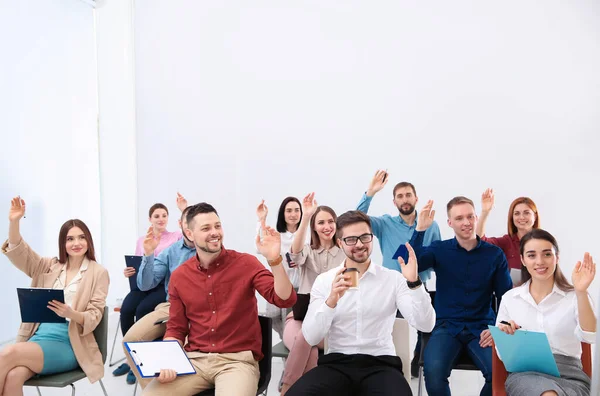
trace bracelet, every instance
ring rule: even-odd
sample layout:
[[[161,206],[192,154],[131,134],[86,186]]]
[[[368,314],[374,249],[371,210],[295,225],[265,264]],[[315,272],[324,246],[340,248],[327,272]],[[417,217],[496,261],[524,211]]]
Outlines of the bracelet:
[[[418,276],[416,281],[412,282],[411,282],[407,280],[407,285],[409,288],[410,289],[415,289],[422,285],[422,282],[419,276]]]
[[[276,266],[281,264],[283,260],[283,257],[280,255],[277,259],[273,260],[267,260],[268,264],[272,267]]]

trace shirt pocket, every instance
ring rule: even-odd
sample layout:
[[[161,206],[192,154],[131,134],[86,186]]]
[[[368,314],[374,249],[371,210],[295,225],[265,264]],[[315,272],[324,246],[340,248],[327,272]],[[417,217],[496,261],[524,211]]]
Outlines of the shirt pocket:
[[[227,308],[231,308],[235,303],[236,299],[235,295],[236,293],[235,286],[236,286],[234,281],[222,281],[218,283],[216,293],[216,301],[217,309]]]

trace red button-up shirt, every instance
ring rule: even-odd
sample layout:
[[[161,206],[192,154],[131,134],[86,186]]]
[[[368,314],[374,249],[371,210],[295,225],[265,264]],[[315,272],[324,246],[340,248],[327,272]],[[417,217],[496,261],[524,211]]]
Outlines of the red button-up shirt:
[[[508,263],[509,269],[522,269],[522,264],[520,256],[520,240],[516,233],[511,236],[507,234],[501,237],[488,237],[484,236],[480,239],[497,246],[500,247],[505,254]]]
[[[219,353],[230,353],[250,350],[257,361],[262,359],[261,345],[262,341],[255,290],[259,292],[267,301],[281,308],[291,307],[296,301],[296,294],[294,290],[287,300],[281,299],[275,292],[273,275],[254,256],[223,248],[217,259],[210,264],[208,270],[203,269],[196,255],[184,263],[172,273],[168,289],[169,293],[170,309],[165,337],[173,337],[183,342],[187,336],[189,340],[184,350]]]

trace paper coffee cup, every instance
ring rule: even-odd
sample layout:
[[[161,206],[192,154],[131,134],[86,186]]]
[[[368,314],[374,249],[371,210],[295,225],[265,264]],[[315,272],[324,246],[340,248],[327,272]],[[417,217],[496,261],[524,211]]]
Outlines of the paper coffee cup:
[[[356,268],[346,268],[343,273],[349,275],[350,277],[351,286],[350,286],[349,290],[358,290],[360,271]]]

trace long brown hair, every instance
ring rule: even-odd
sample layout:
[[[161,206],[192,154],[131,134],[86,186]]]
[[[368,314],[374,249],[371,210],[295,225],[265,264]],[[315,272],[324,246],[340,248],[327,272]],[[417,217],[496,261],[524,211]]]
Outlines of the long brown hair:
[[[96,261],[95,256],[95,251],[92,237],[91,233],[89,229],[84,222],[78,219],[72,219],[65,222],[62,226],[60,230],[58,239],[59,251],[59,262],[63,264],[67,263],[68,257],[66,250],[66,245],[67,235],[70,230],[75,227],[80,228],[83,232],[87,242],[87,246],[86,257],[92,261]]]
[[[535,216],[535,220],[533,225],[533,229],[539,229],[540,225],[538,211],[536,204],[530,198],[526,197],[517,197],[511,204],[509,208],[507,225],[508,233],[511,237],[516,234],[518,230],[514,223],[513,216],[514,211],[515,207],[519,204],[524,204],[528,206],[533,212]]]
[[[337,216],[334,210],[327,206],[318,206],[315,212],[312,216],[310,220],[311,239],[310,244],[312,249],[319,249],[321,246],[320,240],[318,234],[315,230],[315,225],[316,217],[319,212],[324,211],[328,213],[333,217],[334,223],[337,221]],[[335,244],[335,232],[332,238],[333,243]],[[337,231],[337,226],[336,229]]]
[[[555,250],[557,258],[559,257],[559,248],[556,239],[548,232],[542,229],[537,228],[527,233],[520,241],[520,253],[522,261],[523,259],[525,246],[530,240],[535,239],[544,240],[551,243]],[[564,292],[568,292],[574,290],[574,288],[567,279],[561,270],[557,261],[554,276],[554,281],[557,287]],[[531,279],[531,275],[522,263],[522,279],[524,283]]]

